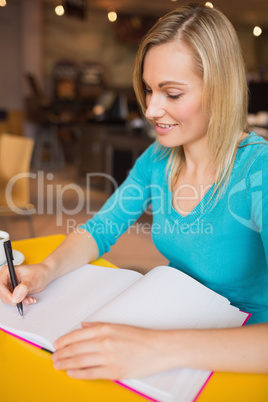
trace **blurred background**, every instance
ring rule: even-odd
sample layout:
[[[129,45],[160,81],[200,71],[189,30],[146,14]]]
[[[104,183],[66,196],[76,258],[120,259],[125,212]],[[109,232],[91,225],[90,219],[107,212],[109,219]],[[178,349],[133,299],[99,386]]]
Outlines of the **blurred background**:
[[[0,191],[4,193],[8,180],[27,167],[31,175],[23,190],[18,190],[18,194],[26,193],[23,207],[26,214],[10,213],[4,200],[0,206],[0,228],[9,231],[13,240],[57,233],[68,233],[71,229],[70,218],[74,227],[89,218],[105,201],[114,189],[114,182],[106,177],[113,177],[117,185],[122,182],[136,159],[154,140],[154,132],[141,115],[132,88],[132,71],[134,58],[141,38],[162,15],[188,1],[156,0],[0,0],[0,176]],[[218,8],[230,19],[238,33],[245,59],[250,95],[248,122],[262,137],[267,137],[268,123],[268,0],[214,0],[209,6]],[[121,266],[146,270],[166,261],[154,248],[150,235],[151,216],[148,212],[139,219],[139,226],[122,237],[108,256],[111,261]],[[25,167],[8,167],[5,179],[1,174],[14,158],[14,154],[6,152],[1,140],[6,134],[13,140],[25,138],[31,141],[32,147]],[[11,142],[9,149],[14,149]]]

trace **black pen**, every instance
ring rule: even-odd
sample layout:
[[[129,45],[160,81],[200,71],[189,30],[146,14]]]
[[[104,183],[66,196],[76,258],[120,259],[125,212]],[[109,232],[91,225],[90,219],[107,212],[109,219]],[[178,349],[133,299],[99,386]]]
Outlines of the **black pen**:
[[[13,287],[13,291],[18,285],[18,282],[16,276],[14,267],[13,262],[13,255],[12,248],[10,240],[3,242],[7,263],[9,270],[11,281]],[[16,305],[21,316],[23,316],[23,307],[22,302],[21,302]]]

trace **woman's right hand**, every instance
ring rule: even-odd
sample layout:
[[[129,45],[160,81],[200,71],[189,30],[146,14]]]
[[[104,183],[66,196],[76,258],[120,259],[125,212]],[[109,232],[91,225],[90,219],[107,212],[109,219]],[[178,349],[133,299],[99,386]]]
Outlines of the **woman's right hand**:
[[[38,264],[28,265],[15,266],[16,275],[19,285],[13,290],[11,283],[10,278],[9,270],[7,265],[3,266],[0,271],[0,298],[3,303],[15,305],[21,302],[26,305],[33,304],[36,302],[36,298],[29,296],[41,291],[50,283],[49,272],[49,267],[43,263]]]
[[[70,233],[62,243],[41,263],[37,264],[16,266],[15,270],[19,285],[13,290],[8,269],[6,265],[0,269],[0,299],[5,303],[15,305],[21,302],[24,304],[32,304],[36,302],[35,298],[30,296],[42,290],[51,282],[61,276],[85,264],[89,261],[93,261],[97,258],[99,253],[97,244],[92,236],[86,231],[79,230]]]

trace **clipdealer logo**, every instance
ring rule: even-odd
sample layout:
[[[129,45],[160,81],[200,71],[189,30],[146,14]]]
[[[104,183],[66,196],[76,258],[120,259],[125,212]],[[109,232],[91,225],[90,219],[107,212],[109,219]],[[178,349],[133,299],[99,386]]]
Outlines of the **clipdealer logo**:
[[[90,182],[93,177],[101,176],[110,181],[115,190],[118,186],[114,178],[108,175],[100,173],[87,175],[86,189],[83,189],[78,185],[74,183],[69,183],[64,185],[53,182],[54,178],[53,173],[45,173],[41,170],[36,173],[31,172],[21,173],[13,176],[9,181],[6,187],[5,194],[6,203],[12,211],[19,215],[26,215],[28,212],[24,209],[19,207],[15,202],[13,198],[13,194],[16,190],[16,186],[19,186],[19,182],[26,179],[35,180],[37,197],[36,208],[31,212],[41,215],[47,214],[56,216],[57,226],[61,226],[63,222],[63,215],[73,216],[79,213],[85,208],[88,214],[93,214],[98,211],[91,210],[90,191]],[[72,208],[64,206],[64,200],[67,196],[67,192],[72,192],[72,198],[76,201],[72,203]]]

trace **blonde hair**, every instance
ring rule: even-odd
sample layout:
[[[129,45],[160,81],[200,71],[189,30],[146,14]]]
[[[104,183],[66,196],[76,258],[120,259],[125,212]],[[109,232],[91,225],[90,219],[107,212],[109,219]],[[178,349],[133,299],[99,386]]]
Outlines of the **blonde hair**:
[[[136,95],[143,112],[146,110],[146,104],[143,77],[143,66],[146,53],[153,47],[180,39],[190,48],[193,53],[195,65],[203,80],[203,86],[202,103],[203,109],[209,120],[207,133],[210,156],[210,165],[215,173],[215,182],[214,193],[226,184],[231,173],[240,137],[247,128],[248,93],[244,62],[238,38],[230,21],[218,10],[200,5],[188,5],[179,8],[160,18],[143,39],[138,50],[134,64],[133,83]],[[171,168],[171,188],[172,190],[184,161],[183,147],[179,146],[169,150],[169,160],[168,164]]]

